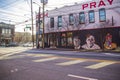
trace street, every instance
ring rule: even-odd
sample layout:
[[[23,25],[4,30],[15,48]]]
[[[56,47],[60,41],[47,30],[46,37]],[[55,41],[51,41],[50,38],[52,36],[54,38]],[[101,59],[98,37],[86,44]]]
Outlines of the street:
[[[120,54],[118,53],[107,53],[89,52],[71,51],[54,50],[40,49],[36,49],[20,47],[14,47],[10,48],[0,48],[0,80],[119,80],[120,78],[119,73],[120,75]]]

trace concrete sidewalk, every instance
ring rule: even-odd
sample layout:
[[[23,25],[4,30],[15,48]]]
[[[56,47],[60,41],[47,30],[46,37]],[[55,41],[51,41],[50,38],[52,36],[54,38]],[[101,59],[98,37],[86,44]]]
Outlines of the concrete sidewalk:
[[[120,53],[120,47],[117,48],[113,50],[106,50],[108,49],[101,50],[103,49],[97,50],[90,50],[80,49],[78,50],[65,48],[44,48],[45,50],[54,50],[67,51],[72,51],[85,52],[99,52],[97,53],[103,52],[116,53]],[[43,49],[43,48],[39,48],[39,49]],[[38,48],[33,48],[36,49]]]
[[[58,48],[53,49],[55,48],[50,49],[52,48],[47,48],[41,49],[43,48],[37,49],[33,48],[35,49],[33,49],[27,52],[29,53],[40,54],[38,53],[46,54],[50,54],[64,56],[65,57],[66,55],[66,57],[70,56],[71,57],[75,57],[80,58],[78,57],[83,58],[87,58],[98,59],[102,59],[100,58],[107,60],[118,60],[119,62],[120,58],[120,53],[119,55],[120,52],[113,51],[109,51],[95,50],[76,50],[72,49]]]

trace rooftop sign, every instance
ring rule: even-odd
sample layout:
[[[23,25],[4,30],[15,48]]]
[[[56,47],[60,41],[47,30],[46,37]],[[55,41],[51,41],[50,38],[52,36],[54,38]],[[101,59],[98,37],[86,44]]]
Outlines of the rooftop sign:
[[[99,2],[94,2],[96,1],[89,3],[83,4],[82,6],[82,10],[85,10],[86,8],[90,8],[90,9],[98,7],[106,6],[107,2],[106,4],[105,1],[108,2],[109,5],[112,5],[113,1],[114,0],[104,0],[106,1],[102,0],[99,0]]]

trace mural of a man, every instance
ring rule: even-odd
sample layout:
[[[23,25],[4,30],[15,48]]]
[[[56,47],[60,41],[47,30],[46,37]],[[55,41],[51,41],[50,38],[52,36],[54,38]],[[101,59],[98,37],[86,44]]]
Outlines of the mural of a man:
[[[100,49],[99,45],[95,44],[95,37],[92,35],[88,34],[86,38],[86,44],[85,44],[81,47],[84,49]]]
[[[74,49],[78,50],[79,48],[80,50],[80,39],[78,37],[74,37]]]
[[[105,38],[105,42],[104,47],[107,49],[113,49],[117,48],[117,45],[114,43],[112,43],[112,35],[109,33],[108,32]]]
[[[107,33],[106,38],[105,44],[106,46],[111,48],[112,40],[112,35],[109,33]]]

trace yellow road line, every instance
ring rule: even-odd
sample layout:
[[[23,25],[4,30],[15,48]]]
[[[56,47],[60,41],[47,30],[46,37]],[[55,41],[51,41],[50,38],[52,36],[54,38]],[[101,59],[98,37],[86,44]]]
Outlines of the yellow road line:
[[[76,64],[81,63],[87,61],[85,60],[74,60],[70,61],[61,63],[57,63],[56,65],[66,66]]]
[[[51,57],[53,58],[48,58],[36,60],[33,60],[33,62],[42,62],[54,60],[58,59],[58,57]]]
[[[111,62],[113,61],[109,62],[111,61],[107,62],[102,62],[92,65],[86,67],[84,68],[94,69],[98,69],[112,64],[115,64],[117,62]]]

